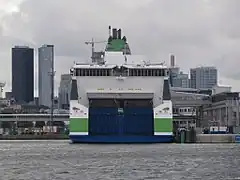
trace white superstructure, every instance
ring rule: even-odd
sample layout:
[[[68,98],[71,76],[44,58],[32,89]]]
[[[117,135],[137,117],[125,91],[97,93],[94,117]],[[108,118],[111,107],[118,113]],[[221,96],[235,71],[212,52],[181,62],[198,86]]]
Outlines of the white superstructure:
[[[126,56],[122,54],[111,52],[111,54],[105,53],[105,65],[91,64],[76,64],[73,66],[74,72],[74,77],[77,81],[78,86],[79,103],[87,108],[89,105],[88,99],[94,97],[109,98],[113,98],[117,96],[130,97],[139,99],[149,97],[153,98],[153,103],[155,107],[163,103],[163,91],[164,77],[168,78],[168,71],[167,67],[161,64],[151,64],[150,62],[146,62],[139,56],[130,55]]]

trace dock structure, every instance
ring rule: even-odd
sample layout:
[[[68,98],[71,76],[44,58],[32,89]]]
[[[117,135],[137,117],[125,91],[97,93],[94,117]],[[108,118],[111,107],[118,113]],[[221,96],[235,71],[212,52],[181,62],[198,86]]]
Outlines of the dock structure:
[[[50,132],[60,134],[64,134],[69,124],[69,114],[53,114],[53,116],[50,115],[52,114],[42,114],[38,113],[40,114],[0,114],[0,136],[3,135],[14,135],[31,134],[48,133]]]
[[[51,114],[0,114],[0,122],[13,121],[29,121],[33,122],[40,121],[50,121],[51,119]],[[53,114],[53,120],[56,121],[69,121],[69,114]]]

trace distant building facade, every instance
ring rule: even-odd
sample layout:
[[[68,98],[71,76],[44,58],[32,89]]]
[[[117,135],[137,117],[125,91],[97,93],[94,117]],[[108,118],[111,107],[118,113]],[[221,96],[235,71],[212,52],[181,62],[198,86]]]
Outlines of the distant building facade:
[[[39,105],[43,105],[49,107],[51,106],[51,93],[53,77],[51,75],[52,70],[53,72],[54,66],[54,46],[52,45],[44,45],[38,49],[38,67],[39,65],[38,74],[38,80],[39,86],[38,84],[39,98]]]
[[[223,93],[215,94],[206,99],[205,100],[205,101],[209,101],[210,99],[210,103],[203,106],[203,113],[202,124],[201,122],[202,127],[218,127],[216,128],[223,127],[228,127],[230,132],[231,133],[235,127],[239,127],[240,125],[239,119],[240,115],[239,106],[239,93],[237,92],[221,92]]]
[[[34,49],[30,48],[27,46],[15,46],[12,50],[12,95],[15,99],[17,103],[28,103],[33,101],[34,99]]]
[[[69,103],[70,99],[71,83],[71,75],[69,74],[62,74],[61,77],[60,85],[59,90],[59,108],[64,109],[69,109],[70,101]]]
[[[181,71],[180,73],[175,75],[172,79],[172,87],[176,87],[189,88],[189,79],[188,74],[183,74]]]
[[[173,121],[174,129],[175,129],[183,127],[187,128],[192,127],[198,127],[201,119],[198,117],[199,113],[199,107],[203,105],[203,104],[207,102],[209,104],[210,100],[209,102],[202,100],[204,99],[202,98],[209,97],[209,95],[201,92],[199,90],[195,89],[188,88],[172,87],[171,89],[171,93],[173,108],[173,117],[174,123]]]
[[[104,55],[104,52],[102,51],[98,52],[93,52],[93,55],[92,59],[93,63],[97,63],[102,64],[104,63],[104,57],[103,59]]]
[[[172,55],[170,57],[170,69],[169,67],[170,83],[171,87],[178,87],[185,88],[189,88],[189,78],[188,74],[185,74],[179,70],[181,69],[175,65],[175,57],[176,56]]]
[[[197,67],[199,68],[194,68],[190,69],[190,86],[191,88],[200,89],[211,89],[215,86],[217,85],[218,77],[218,72],[216,68],[217,67]]]
[[[212,93],[213,95],[225,92],[232,92],[232,87],[230,86],[221,86],[217,85],[212,88]]]

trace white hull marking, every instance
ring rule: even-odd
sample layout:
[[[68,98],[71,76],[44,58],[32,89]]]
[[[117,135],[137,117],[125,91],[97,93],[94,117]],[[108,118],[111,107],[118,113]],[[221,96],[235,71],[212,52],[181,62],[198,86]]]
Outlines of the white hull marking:
[[[88,132],[70,132],[69,135],[88,135]]]
[[[158,136],[165,135],[173,135],[173,133],[171,132],[154,132],[154,135],[160,135]]]

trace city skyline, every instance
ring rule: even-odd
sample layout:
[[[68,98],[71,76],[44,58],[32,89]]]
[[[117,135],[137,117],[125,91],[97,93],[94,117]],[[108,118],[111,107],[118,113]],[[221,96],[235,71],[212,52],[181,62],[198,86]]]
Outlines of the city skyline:
[[[55,65],[54,58],[55,60],[54,51],[54,45],[53,45],[44,44],[37,48],[33,48],[29,46],[25,45],[24,46],[16,45],[11,49],[13,49],[17,48],[24,49],[31,49],[33,52],[33,61],[34,71],[33,73],[35,74],[33,83],[34,93],[34,97],[39,97],[39,101],[41,105],[44,105],[49,106],[51,103],[50,97],[51,95],[51,86],[47,86],[51,84],[51,78],[50,73],[52,67],[54,72],[55,72],[54,63]],[[199,69],[213,69],[211,68],[216,69],[217,73],[216,82],[218,82],[214,85],[226,86],[230,86],[224,84],[218,83],[222,81],[218,79],[218,70],[216,67],[212,66],[201,66],[191,67],[187,73],[182,71],[182,67],[177,65],[176,61],[176,57],[174,54],[170,54],[167,62],[164,62],[170,69],[172,71],[178,76],[174,78],[170,77],[170,83],[171,85],[171,81],[175,81],[171,86],[175,87],[190,88],[195,88],[193,87],[192,87],[191,78],[191,74],[192,70]],[[63,73],[61,74],[60,75],[60,83],[56,82],[56,78],[54,75],[54,81],[53,79],[54,85],[54,96],[59,96],[60,90],[59,92],[59,88],[61,88],[62,78],[64,76],[69,75],[69,73]],[[48,89],[49,93],[47,96],[46,91],[47,93],[46,89]],[[41,88],[36,89],[36,85]],[[6,90],[3,92],[11,92]],[[201,87],[200,88],[206,89],[207,88]],[[49,98],[49,102],[45,102],[47,101]],[[184,82],[187,80],[189,82]],[[45,98],[45,100],[40,99]],[[14,60],[13,58],[12,61]],[[47,60],[48,62],[45,61]]]
[[[177,64],[181,65],[184,73],[190,68],[198,66],[216,66],[219,70],[221,84],[233,86],[233,90],[240,91],[240,74],[237,67],[240,54],[238,51],[239,37],[237,18],[239,13],[236,9],[240,2],[236,0],[228,1],[196,1],[182,0],[184,1],[139,0],[137,3],[124,0],[119,4],[118,2],[108,1],[100,3],[96,0],[84,1],[74,1],[68,2],[61,0],[48,2],[26,0],[22,1],[16,0],[1,0],[0,17],[0,81],[6,81],[7,83],[5,90],[10,90],[11,78],[11,59],[9,51],[13,44],[24,44],[36,48],[43,44],[54,44],[56,47],[56,82],[55,86],[58,87],[60,82],[60,75],[64,73],[68,73],[70,67],[74,61],[82,61],[90,58],[91,52],[91,47],[84,45],[84,42],[90,40],[93,36],[97,41],[106,40],[107,36],[107,28],[109,24],[125,29],[133,54],[146,54],[150,59],[162,61],[168,61],[169,54],[174,53],[177,58]],[[103,49],[102,45],[97,49]],[[35,92],[37,92],[37,86],[35,86]],[[52,16],[47,16],[52,12]],[[112,11],[116,12],[114,15]]]
[[[39,104],[44,105],[49,107],[51,103],[51,89],[52,77],[55,83],[55,77],[49,74],[53,71],[55,75],[54,62],[54,45],[43,44],[43,45],[37,48],[37,56],[38,58],[36,62],[34,60],[34,53],[35,49],[28,46],[23,46],[15,45],[12,49],[12,61],[17,62],[17,66],[12,63],[12,69],[16,67],[22,65],[18,63],[22,63],[25,57],[21,52],[17,54],[21,54],[17,56],[20,60],[18,61],[14,55],[13,50],[15,49],[23,51],[23,52],[29,49],[32,53],[30,60],[33,61],[33,68],[37,61],[37,70],[38,68],[37,74],[38,78],[37,79],[38,83],[35,82],[29,83],[33,85],[33,90],[37,83],[38,85],[38,95],[36,95],[34,91],[34,97],[39,97]],[[189,69],[189,73],[183,73],[181,67],[176,65],[176,58],[174,54],[170,54],[169,59],[168,65],[170,72],[170,83],[172,87],[192,88],[199,89],[210,89],[218,85],[223,85],[219,84],[218,75],[218,68],[211,66],[203,66],[193,67]],[[62,73],[61,76],[61,80],[59,86],[54,86],[55,96],[62,96],[64,102],[66,102],[66,97],[61,93],[66,93],[70,87],[63,87],[65,86],[69,86],[69,82],[70,74],[68,73]],[[210,70],[214,70],[214,77],[209,77]],[[199,71],[193,78],[192,71]],[[18,71],[23,71],[17,68],[17,72],[13,71],[13,77]],[[197,80],[198,87],[193,87],[196,86],[196,82]],[[205,73],[206,69],[209,72]],[[193,86],[193,80],[195,83]],[[27,66],[22,68],[25,69]],[[209,87],[209,83],[211,84]],[[207,75],[207,77],[204,76]],[[211,81],[214,80],[214,82]]]

